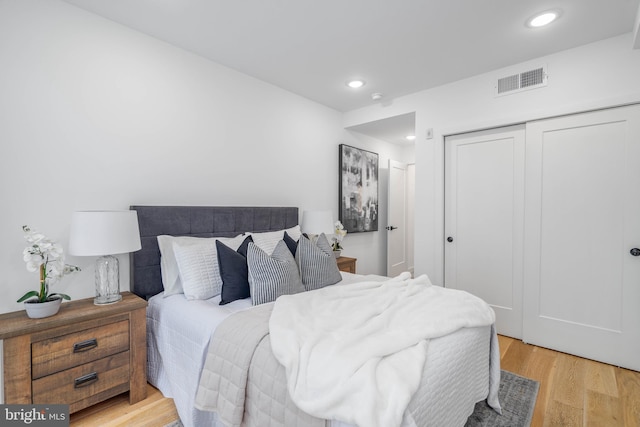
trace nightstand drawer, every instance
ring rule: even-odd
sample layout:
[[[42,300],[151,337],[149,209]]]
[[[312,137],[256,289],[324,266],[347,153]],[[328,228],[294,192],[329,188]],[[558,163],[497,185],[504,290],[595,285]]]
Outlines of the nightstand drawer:
[[[33,392],[33,403],[60,403],[71,404],[95,395],[113,390],[115,395],[128,390],[129,376],[129,361],[130,355],[129,350],[115,355],[111,356],[35,380],[32,382]]]
[[[129,322],[125,320],[118,322],[96,327],[57,337],[32,343],[32,376],[34,380],[50,374],[62,371],[71,367],[77,366],[128,350],[129,346]]]

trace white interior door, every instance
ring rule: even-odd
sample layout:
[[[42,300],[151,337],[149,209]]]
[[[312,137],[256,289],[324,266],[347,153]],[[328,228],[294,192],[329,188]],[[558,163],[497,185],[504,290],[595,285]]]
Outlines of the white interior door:
[[[408,271],[410,271],[412,275],[414,274],[415,258],[414,254],[415,242],[415,164],[407,164],[407,231],[406,235],[407,243],[407,261]]]
[[[640,106],[632,106],[533,122],[527,125],[526,146],[527,153],[524,267],[524,324],[523,339],[527,342],[640,371],[640,256],[632,248],[640,248]]]
[[[407,201],[407,165],[393,160],[389,160],[388,212],[387,238],[387,276],[393,277],[403,272],[408,270],[407,258],[406,225],[407,217],[406,213]]]
[[[483,299],[492,306],[496,314],[496,325],[498,333],[518,338],[522,336],[522,269],[524,180],[524,125],[448,137],[445,143],[445,287],[465,290]]]

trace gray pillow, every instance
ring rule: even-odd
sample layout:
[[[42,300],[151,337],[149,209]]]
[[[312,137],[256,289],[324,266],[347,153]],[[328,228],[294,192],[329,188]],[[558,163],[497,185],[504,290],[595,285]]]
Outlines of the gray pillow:
[[[299,268],[303,285],[307,291],[321,288],[328,285],[332,285],[342,280],[331,246],[324,234],[320,234],[315,243],[311,242],[307,237],[301,236],[298,242],[298,246],[295,257]]]
[[[252,301],[253,305],[257,305],[273,301],[279,296],[304,292],[305,288],[302,284],[297,264],[293,256],[284,241],[280,240],[277,244],[273,252],[270,256],[251,241],[249,244],[247,254],[248,276]]]

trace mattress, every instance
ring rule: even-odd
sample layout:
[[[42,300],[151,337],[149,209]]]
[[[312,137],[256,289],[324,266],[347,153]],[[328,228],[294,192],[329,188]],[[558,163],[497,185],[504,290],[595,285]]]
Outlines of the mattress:
[[[174,399],[180,418],[185,426],[220,426],[215,413],[197,410],[194,405],[195,397],[210,339],[217,326],[229,315],[238,311],[250,309],[252,305],[250,298],[219,306],[220,296],[207,300],[188,301],[181,295],[164,296],[159,294],[150,299],[147,311],[148,361],[148,380],[166,396]],[[428,425],[463,425],[472,412],[475,402],[485,399],[489,391],[489,372],[487,366],[490,355],[488,343],[492,333],[491,327],[465,329],[430,342],[421,387],[432,391],[412,400],[409,407],[419,420],[429,420]],[[343,279],[336,287],[363,280],[389,280],[381,276],[364,276],[342,272]],[[412,417],[404,417],[403,426],[416,426]],[[333,420],[326,423],[333,427],[347,427],[347,424]]]

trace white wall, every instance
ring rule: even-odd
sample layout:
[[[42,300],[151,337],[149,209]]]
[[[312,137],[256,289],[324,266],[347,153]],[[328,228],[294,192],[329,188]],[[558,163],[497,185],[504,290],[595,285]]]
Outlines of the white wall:
[[[342,255],[357,258],[357,272],[361,274],[373,274],[386,275],[387,265],[387,232],[385,228],[388,224],[387,206],[388,202],[389,159],[407,163],[414,162],[414,146],[399,146],[387,143],[356,132],[350,132],[351,136],[355,139],[355,143],[350,145],[378,153],[379,157],[379,202],[380,212],[377,232],[352,233],[347,235],[343,243],[344,248]],[[376,253],[371,253],[361,257],[357,255],[358,251],[362,252],[368,247],[382,248]]]
[[[73,210],[98,209],[127,209],[131,204],[296,206],[303,209],[333,209],[337,219],[338,195],[338,144],[345,143],[380,153],[380,166],[385,169],[388,157],[403,157],[406,152],[393,145],[374,141],[364,141],[344,130],[340,113],[64,3],[56,0],[0,0],[0,225],[0,313],[23,309],[14,301],[28,290],[37,288],[37,274],[27,272],[21,254],[26,245],[20,228],[24,223],[36,228],[67,247],[70,217]],[[383,274],[386,249],[381,233],[366,233],[345,237],[345,255],[358,257],[358,272]],[[93,259],[68,257],[67,261],[83,267],[83,272],[65,278],[55,289],[76,299],[94,296]],[[129,290],[128,256],[121,256],[121,290]]]
[[[530,120],[640,101],[640,50],[632,50],[632,35],[628,34],[562,52],[512,67],[481,75],[396,99],[388,106],[377,105],[349,112],[344,115],[344,126],[351,126],[401,114],[416,110],[416,146],[415,274],[427,273],[436,284],[443,284],[444,205],[443,200],[443,148],[445,135],[524,122]],[[547,64],[549,77],[547,87],[501,97],[493,97],[493,86],[497,77],[539,66]],[[425,138],[427,128],[434,128],[434,138],[429,140]]]

